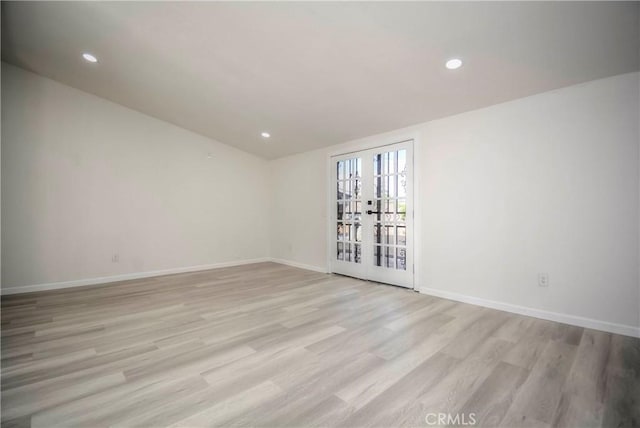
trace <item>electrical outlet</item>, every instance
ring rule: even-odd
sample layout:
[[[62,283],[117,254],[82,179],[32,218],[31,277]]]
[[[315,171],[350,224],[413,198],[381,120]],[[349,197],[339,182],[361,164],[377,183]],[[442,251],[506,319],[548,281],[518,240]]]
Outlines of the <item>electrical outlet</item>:
[[[115,253],[117,254],[113,254],[112,259],[111,258],[112,263],[118,263],[119,261],[119,254]]]
[[[548,287],[549,285],[549,277],[548,273],[539,273],[538,276],[538,283],[539,287]]]

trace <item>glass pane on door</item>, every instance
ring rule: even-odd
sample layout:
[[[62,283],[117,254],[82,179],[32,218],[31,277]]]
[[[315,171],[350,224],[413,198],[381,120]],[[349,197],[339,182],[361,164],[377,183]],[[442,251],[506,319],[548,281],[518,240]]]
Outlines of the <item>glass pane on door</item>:
[[[407,249],[406,230],[406,209],[407,181],[406,160],[407,156],[406,149],[377,153],[373,155],[373,183],[374,209],[372,235],[373,233],[373,265],[389,269],[406,270],[406,253]]]
[[[361,263],[362,219],[362,158],[353,158],[336,161],[336,242],[336,260],[352,263]]]

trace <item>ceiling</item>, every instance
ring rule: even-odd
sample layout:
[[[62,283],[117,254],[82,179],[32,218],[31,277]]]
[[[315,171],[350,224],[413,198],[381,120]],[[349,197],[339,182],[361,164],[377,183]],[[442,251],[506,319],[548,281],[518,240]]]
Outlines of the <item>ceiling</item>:
[[[2,2],[2,59],[16,65],[255,154],[270,159],[374,134],[565,86],[640,69],[639,2],[508,2],[504,3],[454,2],[298,2]],[[452,57],[463,58],[464,66],[456,71],[445,70],[444,62]],[[92,52],[100,61],[93,65],[81,59],[82,52]],[[268,130],[273,137],[265,141],[259,134]]]

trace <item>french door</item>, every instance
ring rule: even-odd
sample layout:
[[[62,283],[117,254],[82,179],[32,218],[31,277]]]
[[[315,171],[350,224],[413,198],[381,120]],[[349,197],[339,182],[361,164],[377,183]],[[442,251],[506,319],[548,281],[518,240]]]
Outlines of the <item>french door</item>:
[[[332,252],[331,263],[332,272],[405,287],[413,289],[413,140],[381,147],[332,157],[333,208],[330,220],[333,232],[330,243]]]

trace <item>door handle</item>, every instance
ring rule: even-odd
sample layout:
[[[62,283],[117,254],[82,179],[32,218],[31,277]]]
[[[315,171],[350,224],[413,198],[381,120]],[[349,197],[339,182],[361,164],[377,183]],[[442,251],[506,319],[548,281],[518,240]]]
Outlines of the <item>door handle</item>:
[[[379,211],[366,210],[368,211],[366,213],[370,215],[373,214],[381,214],[381,212]]]

